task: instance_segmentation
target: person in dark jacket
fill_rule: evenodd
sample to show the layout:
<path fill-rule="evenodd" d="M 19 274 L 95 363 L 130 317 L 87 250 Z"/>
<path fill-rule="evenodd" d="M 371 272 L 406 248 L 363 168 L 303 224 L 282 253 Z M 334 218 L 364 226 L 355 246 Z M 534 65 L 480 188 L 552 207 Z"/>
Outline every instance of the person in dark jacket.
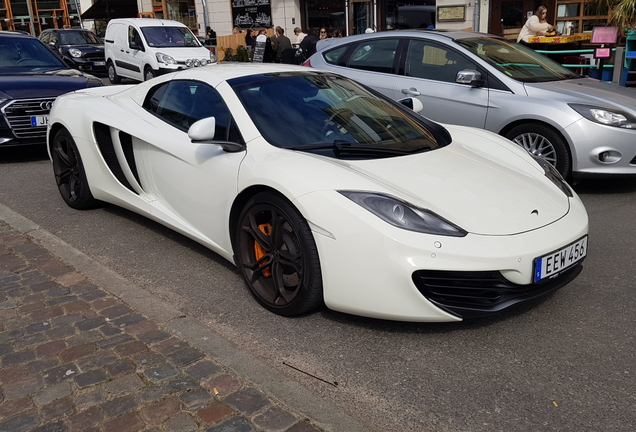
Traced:
<path fill-rule="evenodd" d="M 275 62 L 282 62 L 282 54 L 285 49 L 292 49 L 292 45 L 290 39 L 284 35 L 284 29 L 278 25 L 275 29 L 276 37 L 273 42 L 273 49 L 275 53 Z"/>
<path fill-rule="evenodd" d="M 299 46 L 302 51 L 302 56 L 306 59 L 308 58 L 316 52 L 316 44 L 320 39 L 316 34 L 315 30 L 309 33 L 306 37 L 305 36 Z"/>

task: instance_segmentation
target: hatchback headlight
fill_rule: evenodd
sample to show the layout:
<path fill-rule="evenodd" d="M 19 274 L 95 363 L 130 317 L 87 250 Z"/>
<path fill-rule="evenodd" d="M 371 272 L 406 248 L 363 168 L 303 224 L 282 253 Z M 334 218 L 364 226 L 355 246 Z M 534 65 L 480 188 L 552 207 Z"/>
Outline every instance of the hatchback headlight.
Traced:
<path fill-rule="evenodd" d="M 174 58 L 168 55 L 161 53 L 156 53 L 156 57 L 158 62 L 166 64 L 175 64 L 176 62 Z"/>
<path fill-rule="evenodd" d="M 80 58 L 82 55 L 82 51 L 76 48 L 70 48 L 68 52 L 72 57 L 76 58 Z"/>
<path fill-rule="evenodd" d="M 573 197 L 573 192 L 571 188 L 567 182 L 563 178 L 556 168 L 550 163 L 546 160 L 538 156 L 531 154 L 530 155 L 544 170 L 546 177 L 569 197 Z"/>
<path fill-rule="evenodd" d="M 393 197 L 379 193 L 352 191 L 338 191 L 343 195 L 366 209 L 388 223 L 396 227 L 411 231 L 423 233 L 457 237 L 464 237 L 467 232 L 432 212 L 431 211 L 419 208 Z"/>
<path fill-rule="evenodd" d="M 209 63 L 213 63 L 217 62 L 217 59 L 215 55 L 210 51 L 209 58 Z"/>
<path fill-rule="evenodd" d="M 629 129 L 636 129 L 636 118 L 629 114 L 618 110 L 592 106 L 591 105 L 577 104 L 571 103 L 569 106 L 587 119 L 600 124 Z"/>

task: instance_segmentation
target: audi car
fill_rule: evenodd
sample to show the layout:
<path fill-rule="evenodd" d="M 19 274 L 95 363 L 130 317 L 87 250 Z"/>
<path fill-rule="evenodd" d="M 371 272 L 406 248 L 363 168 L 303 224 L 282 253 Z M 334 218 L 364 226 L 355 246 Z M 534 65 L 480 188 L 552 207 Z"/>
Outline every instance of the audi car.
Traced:
<path fill-rule="evenodd" d="M 48 141 L 54 176 L 62 199 L 73 209 L 88 209 L 107 202 L 135 211 L 194 239 L 235 264 L 255 299 L 269 311 L 286 316 L 304 313 L 324 305 L 334 310 L 370 317 L 410 321 L 454 321 L 497 313 L 509 307 L 554 292 L 579 276 L 588 246 L 588 216 L 580 199 L 549 162 L 534 156 L 497 134 L 475 128 L 437 124 L 418 115 L 422 103 L 412 97 L 398 103 L 346 77 L 300 66 L 265 64 L 203 66 L 169 74 L 132 86 L 114 86 L 81 90 L 60 97 L 52 108 Z"/>
<path fill-rule="evenodd" d="M 57 96 L 74 90 L 104 85 L 100 79 L 68 67 L 63 60 L 36 38 L 20 32 L 0 31 L 0 148 L 25 145 L 44 145 L 46 141 L 46 133 L 50 110 Z"/>

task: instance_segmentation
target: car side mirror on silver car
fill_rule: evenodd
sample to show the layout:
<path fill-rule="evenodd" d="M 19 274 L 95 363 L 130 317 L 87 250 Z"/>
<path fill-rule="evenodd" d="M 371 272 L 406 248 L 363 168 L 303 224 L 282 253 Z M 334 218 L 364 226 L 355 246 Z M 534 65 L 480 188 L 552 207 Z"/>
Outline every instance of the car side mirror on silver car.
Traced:
<path fill-rule="evenodd" d="M 481 74 L 479 71 L 468 69 L 463 69 L 458 72 L 456 78 L 456 82 L 460 84 L 467 84 L 476 87 L 480 87 L 484 85 L 486 81 L 481 78 Z"/>

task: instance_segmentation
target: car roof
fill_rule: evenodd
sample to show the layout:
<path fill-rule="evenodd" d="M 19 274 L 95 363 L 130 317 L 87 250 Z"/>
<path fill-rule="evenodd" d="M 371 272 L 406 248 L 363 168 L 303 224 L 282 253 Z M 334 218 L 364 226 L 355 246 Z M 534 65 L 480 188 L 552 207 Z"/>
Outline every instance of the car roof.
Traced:
<path fill-rule="evenodd" d="M 135 24 L 140 27 L 156 27 L 160 26 L 183 27 L 187 27 L 186 25 L 178 21 L 170 20 L 159 19 L 145 18 L 123 18 L 121 19 L 112 19 L 109 23 L 121 22 L 125 22 L 131 24 Z"/>
<path fill-rule="evenodd" d="M 27 37 L 29 38 L 33 38 L 35 37 L 29 34 L 29 33 L 21 31 L 22 30 L 2 30 L 1 32 L 0 30 L 0 35 L 10 37 L 16 37 L 23 38 Z"/>
<path fill-rule="evenodd" d="M 246 76 L 272 73 L 289 72 L 323 73 L 330 74 L 331 73 L 303 66 L 271 63 L 240 63 L 210 65 L 202 68 L 190 68 L 177 73 L 176 79 L 205 79 L 211 82 L 218 83 L 240 77 Z"/>
<path fill-rule="evenodd" d="M 448 30 L 426 29 L 402 29 L 398 30 L 390 30 L 358 35 L 350 36 L 343 38 L 330 38 L 319 41 L 316 49 L 320 51 L 328 47 L 335 46 L 367 39 L 373 39 L 385 37 L 396 37 L 400 38 L 413 37 L 419 37 L 423 36 L 435 40 L 442 40 L 447 39 L 454 40 L 479 37 L 485 37 L 501 39 L 501 37 L 492 34 L 463 30 Z"/>

